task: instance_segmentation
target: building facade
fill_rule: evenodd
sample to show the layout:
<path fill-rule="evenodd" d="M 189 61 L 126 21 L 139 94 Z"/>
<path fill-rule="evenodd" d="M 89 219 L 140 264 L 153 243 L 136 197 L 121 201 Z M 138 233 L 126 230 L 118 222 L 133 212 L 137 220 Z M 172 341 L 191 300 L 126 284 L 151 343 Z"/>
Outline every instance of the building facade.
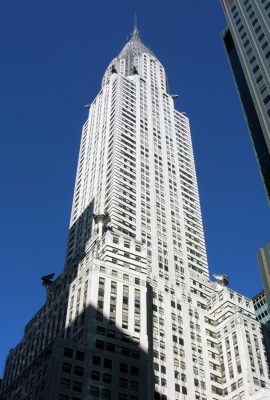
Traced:
<path fill-rule="evenodd" d="M 248 125 L 251 138 L 268 198 L 270 201 L 270 34 L 269 30 L 270 22 L 270 0 L 222 0 L 223 6 L 228 24 L 228 28 L 224 31 L 223 36 L 225 47 L 237 87 L 245 115 Z"/>
<path fill-rule="evenodd" d="M 267 307 L 268 305 L 268 310 L 270 310 L 270 243 L 269 243 L 260 249 L 257 255 L 259 265 L 264 289 L 265 296 Z"/>
<path fill-rule="evenodd" d="M 173 97 L 169 93 L 166 73 L 158 58 L 142 43 L 136 25 L 132 37 L 105 71 L 100 91 L 89 107 L 89 115 L 83 127 L 69 231 L 65 269 L 53 282 L 51 274 L 42 278 L 47 292 L 47 301 L 25 328 L 23 340 L 8 354 L 0 399 L 71 400 L 90 399 L 133 400 L 155 399 L 170 400 L 230 400 L 259 398 L 260 393 L 268 393 L 269 377 L 260 325 L 255 319 L 253 301 L 227 288 L 226 276 L 217 276 L 217 282 L 210 281 L 208 268 L 189 123 L 186 114 L 175 109 Z"/>
<path fill-rule="evenodd" d="M 270 365 L 270 315 L 269 308 L 264 290 L 253 297 L 253 301 L 256 319 L 262 324 L 261 326 L 266 353 L 268 361 L 268 365 Z"/>
<path fill-rule="evenodd" d="M 270 320 L 270 315 L 268 305 L 266 299 L 265 293 L 266 292 L 262 291 L 255 296 L 254 296 L 252 300 L 253 300 L 254 307 L 256 319 L 263 324 L 267 324 Z"/>

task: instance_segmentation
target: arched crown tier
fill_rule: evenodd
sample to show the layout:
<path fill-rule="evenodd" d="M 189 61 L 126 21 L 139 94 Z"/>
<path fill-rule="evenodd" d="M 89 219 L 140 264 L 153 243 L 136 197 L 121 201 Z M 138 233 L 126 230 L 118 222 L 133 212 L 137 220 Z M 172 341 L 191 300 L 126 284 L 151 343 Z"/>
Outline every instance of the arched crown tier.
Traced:
<path fill-rule="evenodd" d="M 163 67 L 157 59 L 153 52 L 142 42 L 140 36 L 136 21 L 135 23 L 132 35 L 129 41 L 125 45 L 117 57 L 112 60 L 105 72 L 102 82 L 102 87 L 109 82 L 110 78 L 113 73 L 119 73 L 124 76 L 130 76 L 135 74 L 139 74 L 145 78 L 143 71 L 143 63 L 139 61 L 141 60 L 143 55 L 152 59 L 158 63 L 160 67 L 161 73 L 164 77 L 166 82 L 166 77 L 165 72 Z"/>

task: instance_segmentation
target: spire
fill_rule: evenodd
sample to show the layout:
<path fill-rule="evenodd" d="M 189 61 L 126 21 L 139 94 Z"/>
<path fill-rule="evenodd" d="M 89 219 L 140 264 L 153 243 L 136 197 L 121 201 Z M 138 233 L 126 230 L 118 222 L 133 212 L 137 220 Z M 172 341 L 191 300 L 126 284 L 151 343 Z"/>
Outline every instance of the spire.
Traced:
<path fill-rule="evenodd" d="M 132 35 L 132 38 L 130 39 L 135 39 L 135 40 L 140 38 L 139 36 L 138 23 L 137 19 L 137 15 L 135 12 L 134 19 L 134 27 Z"/>
<path fill-rule="evenodd" d="M 147 53 L 153 55 L 153 52 L 144 45 L 141 40 L 138 28 L 137 20 L 137 16 L 135 13 L 134 20 L 134 27 L 132 35 L 130 39 L 125 45 L 118 56 L 118 59 L 123 58 L 127 59 L 126 64 L 130 75 L 134 73 L 133 69 L 134 63 L 134 57 L 136 57 L 140 56 L 144 53 Z"/>

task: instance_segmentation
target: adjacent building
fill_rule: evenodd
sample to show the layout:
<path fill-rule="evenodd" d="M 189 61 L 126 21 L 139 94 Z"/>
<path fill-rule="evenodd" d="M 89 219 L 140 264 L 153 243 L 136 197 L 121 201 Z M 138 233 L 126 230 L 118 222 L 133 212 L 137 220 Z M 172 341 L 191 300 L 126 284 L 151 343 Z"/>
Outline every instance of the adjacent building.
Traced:
<path fill-rule="evenodd" d="M 260 249 L 257 255 L 258 260 L 260 268 L 261 275 L 263 283 L 264 291 L 265 295 L 266 303 L 268 307 L 268 310 L 270 310 L 270 243 L 269 243 Z"/>
<path fill-rule="evenodd" d="M 222 2 L 228 25 L 223 34 L 223 38 L 226 50 L 240 98 L 258 163 L 268 199 L 270 202 L 270 0 L 222 0 Z M 268 356 L 270 363 L 270 339 L 269 330 L 265 325 L 269 320 L 270 301 L 269 282 L 270 265 L 268 245 L 259 251 L 258 256 L 264 287 L 264 291 L 253 298 L 255 308 L 256 318 L 263 324 L 262 328 Z"/>
<path fill-rule="evenodd" d="M 223 39 L 240 98 L 248 125 L 251 138 L 267 194 L 270 200 L 270 34 L 269 30 L 270 24 L 270 0 L 222 0 L 223 6 L 228 24 L 228 28 L 223 32 Z"/>
<path fill-rule="evenodd" d="M 54 281 L 52 273 L 42 278 L 47 294 L 47 301 L 27 325 L 22 340 L 8 355 L 2 387 L 1 400 L 25 399 L 76 400 L 88 399 L 129 400 L 211 400 L 262 399 L 269 395 L 269 376 L 260 324 L 255 320 L 253 301 L 228 288 L 228 278 L 224 275 L 216 276 L 217 282 L 210 280 L 208 268 L 189 122 L 186 113 L 175 110 L 174 99 L 168 89 L 168 79 L 163 66 L 153 52 L 142 43 L 136 25 L 131 38 L 106 69 L 100 91 L 89 106 L 89 115 L 83 127 L 69 231 L 65 269 Z"/>
<path fill-rule="evenodd" d="M 252 298 L 254 306 L 255 314 L 257 320 L 263 324 L 267 324 L 270 320 L 270 315 L 268 306 L 264 290 L 260 292 L 257 295 Z"/>
<path fill-rule="evenodd" d="M 261 323 L 261 328 L 263 336 L 263 339 L 265 346 L 266 353 L 268 361 L 268 365 L 270 365 L 270 315 L 269 308 L 264 291 L 262 291 L 252 298 L 253 302 L 255 311 L 255 314 L 257 321 Z"/>

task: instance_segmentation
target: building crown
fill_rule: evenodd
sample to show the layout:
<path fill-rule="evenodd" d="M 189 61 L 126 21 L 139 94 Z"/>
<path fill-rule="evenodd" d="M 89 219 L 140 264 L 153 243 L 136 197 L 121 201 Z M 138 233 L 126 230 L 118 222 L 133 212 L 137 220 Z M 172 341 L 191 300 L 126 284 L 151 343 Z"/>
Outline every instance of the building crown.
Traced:
<path fill-rule="evenodd" d="M 118 58 L 125 58 L 129 61 L 135 57 L 138 56 L 142 55 L 144 53 L 148 53 L 152 55 L 154 55 L 152 51 L 146 46 L 145 46 L 141 40 L 137 22 L 137 18 L 135 16 L 134 27 L 133 32 L 130 40 L 128 41 L 119 54 Z"/>

